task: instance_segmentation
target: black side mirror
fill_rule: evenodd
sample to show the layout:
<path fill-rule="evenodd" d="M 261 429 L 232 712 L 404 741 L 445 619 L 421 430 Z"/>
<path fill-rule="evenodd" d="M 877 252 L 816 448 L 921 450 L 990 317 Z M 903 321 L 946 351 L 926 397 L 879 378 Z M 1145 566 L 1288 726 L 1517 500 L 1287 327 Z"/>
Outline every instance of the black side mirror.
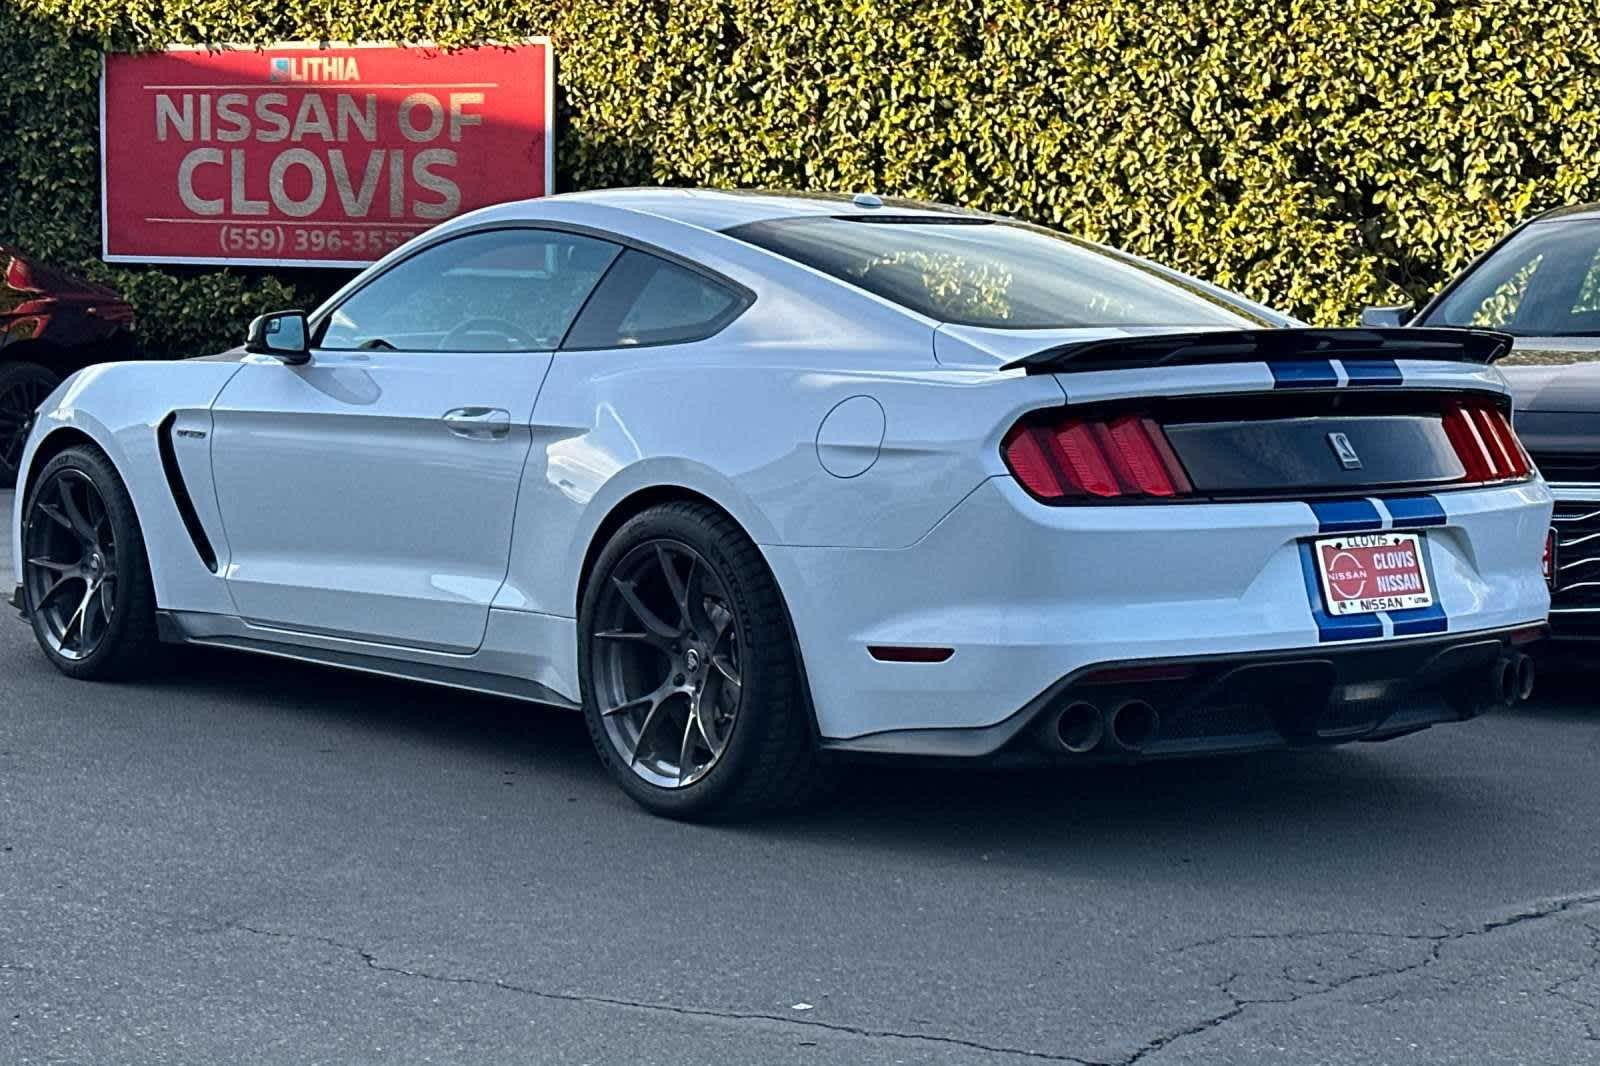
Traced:
<path fill-rule="evenodd" d="M 252 321 L 249 327 L 245 347 L 247 352 L 272 356 L 289 365 L 302 365 L 310 361 L 310 351 L 308 341 L 309 331 L 305 312 L 298 310 L 288 310 L 259 316 Z"/>
<path fill-rule="evenodd" d="M 1374 327 L 1397 327 L 1404 326 L 1414 317 L 1416 309 L 1414 305 L 1367 307 L 1361 312 L 1360 320 L 1361 326 Z"/>

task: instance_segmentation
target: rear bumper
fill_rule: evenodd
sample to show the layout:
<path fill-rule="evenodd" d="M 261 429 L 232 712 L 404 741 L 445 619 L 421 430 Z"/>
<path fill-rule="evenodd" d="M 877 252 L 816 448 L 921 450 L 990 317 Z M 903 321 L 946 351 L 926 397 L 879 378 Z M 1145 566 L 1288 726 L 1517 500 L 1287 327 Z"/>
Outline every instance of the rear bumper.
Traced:
<path fill-rule="evenodd" d="M 1065 676 L 1004 720 L 986 728 L 888 731 L 823 745 L 837 753 L 983 761 L 994 764 L 1127 762 L 1221 753 L 1326 746 L 1347 742 L 1390 739 L 1444 722 L 1462 721 L 1507 703 L 1501 670 L 1519 664 L 1521 647 L 1541 638 L 1544 628 L 1536 625 L 1469 634 L 1287 651 L 1096 664 Z M 1077 751 L 1063 743 L 1060 718 L 1070 707 L 1073 713 L 1098 715 L 1102 727 L 1078 737 Z M 1109 723 L 1121 709 L 1151 710 L 1137 744 L 1128 744 Z"/>
<path fill-rule="evenodd" d="M 1539 564 L 1550 517 L 1550 494 L 1539 481 L 1433 494 L 1426 512 L 1415 497 L 1353 502 L 1337 507 L 1293 501 L 1048 508 L 1031 499 L 1012 478 L 986 480 L 918 543 L 896 550 L 763 545 L 763 549 L 788 603 L 811 691 L 819 735 L 824 741 L 849 741 L 887 732 L 976 729 L 996 726 L 1063 679 L 1105 664 L 1286 653 L 1319 656 L 1329 647 L 1382 646 L 1421 637 L 1454 638 L 1545 623 L 1550 603 Z M 1379 521 L 1424 535 L 1435 608 L 1335 619 L 1324 614 L 1308 545 L 1320 536 L 1380 528 Z M 938 662 L 881 661 L 870 649 L 881 647 L 948 649 Z"/>

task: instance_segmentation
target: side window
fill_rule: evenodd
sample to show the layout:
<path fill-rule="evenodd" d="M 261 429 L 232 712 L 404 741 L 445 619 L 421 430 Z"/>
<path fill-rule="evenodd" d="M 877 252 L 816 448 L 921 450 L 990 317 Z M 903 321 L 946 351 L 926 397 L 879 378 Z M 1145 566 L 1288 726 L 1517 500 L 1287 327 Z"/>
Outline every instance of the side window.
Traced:
<path fill-rule="evenodd" d="M 1544 259 L 1540 254 L 1522 266 L 1498 285 L 1476 308 L 1472 313 L 1469 325 L 1489 328 L 1502 327 L 1514 321 L 1528 294 L 1530 284 Z"/>
<path fill-rule="evenodd" d="M 441 352 L 494 352 L 547 351 L 556 348 L 596 283 L 620 252 L 620 246 L 595 238 L 557 231 L 514 228 L 466 235 L 430 247 L 392 267 L 338 306 L 321 324 L 316 346 L 336 350 L 369 349 Z"/>
<path fill-rule="evenodd" d="M 1586 328 L 1593 328 L 1593 324 L 1600 316 L 1600 249 L 1584 268 L 1576 300 L 1571 310 L 1573 316 L 1587 317 Z"/>
<path fill-rule="evenodd" d="M 623 253 L 595 291 L 562 344 L 564 350 L 629 347 L 680 343 L 710 337 L 734 319 L 746 306 L 745 296 L 700 274 L 647 253 L 629 249 Z"/>

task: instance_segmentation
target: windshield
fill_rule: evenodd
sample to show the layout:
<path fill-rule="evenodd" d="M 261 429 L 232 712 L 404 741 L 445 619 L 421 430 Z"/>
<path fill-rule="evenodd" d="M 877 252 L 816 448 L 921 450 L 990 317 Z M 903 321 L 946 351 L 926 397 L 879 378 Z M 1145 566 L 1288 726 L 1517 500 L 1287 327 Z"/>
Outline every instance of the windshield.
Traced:
<path fill-rule="evenodd" d="M 1567 220 L 1533 224 L 1517 233 L 1461 281 L 1420 324 L 1439 326 L 1471 326 L 1492 328 L 1520 336 L 1571 336 L 1600 335 L 1600 222 Z"/>
<path fill-rule="evenodd" d="M 1199 287 L 1186 287 L 1161 271 L 1088 244 L 1040 228 L 981 219 L 875 215 L 867 217 L 809 217 L 764 221 L 731 228 L 728 234 L 813 267 L 940 322 L 992 328 L 1029 329 L 1134 326 L 1174 326 L 1256 328 L 1269 323 Z"/>

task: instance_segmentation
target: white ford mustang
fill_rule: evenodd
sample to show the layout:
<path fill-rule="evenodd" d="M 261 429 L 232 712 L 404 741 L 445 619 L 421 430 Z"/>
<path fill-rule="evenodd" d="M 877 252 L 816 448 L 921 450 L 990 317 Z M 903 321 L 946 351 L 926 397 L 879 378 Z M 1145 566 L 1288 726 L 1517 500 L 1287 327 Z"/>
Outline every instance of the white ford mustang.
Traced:
<path fill-rule="evenodd" d="M 1127 255 L 1000 218 L 934 206 L 855 198 L 662 190 L 594 192 L 495 206 L 440 225 L 368 269 L 313 313 L 283 312 L 256 320 L 244 349 L 201 360 L 95 366 L 66 381 L 41 407 L 24 456 L 15 521 L 16 602 L 52 663 L 76 678 L 128 675 L 163 641 L 234 648 L 582 709 L 602 760 L 629 795 L 652 810 L 682 817 L 726 816 L 799 801 L 846 753 L 1062 764 L 1388 738 L 1519 698 L 1532 683 L 1520 644 L 1539 635 L 1549 602 L 1541 565 L 1552 501 L 1507 424 L 1508 391 L 1492 363 L 1508 338 L 1469 330 L 1311 330 L 1229 293 Z"/>

